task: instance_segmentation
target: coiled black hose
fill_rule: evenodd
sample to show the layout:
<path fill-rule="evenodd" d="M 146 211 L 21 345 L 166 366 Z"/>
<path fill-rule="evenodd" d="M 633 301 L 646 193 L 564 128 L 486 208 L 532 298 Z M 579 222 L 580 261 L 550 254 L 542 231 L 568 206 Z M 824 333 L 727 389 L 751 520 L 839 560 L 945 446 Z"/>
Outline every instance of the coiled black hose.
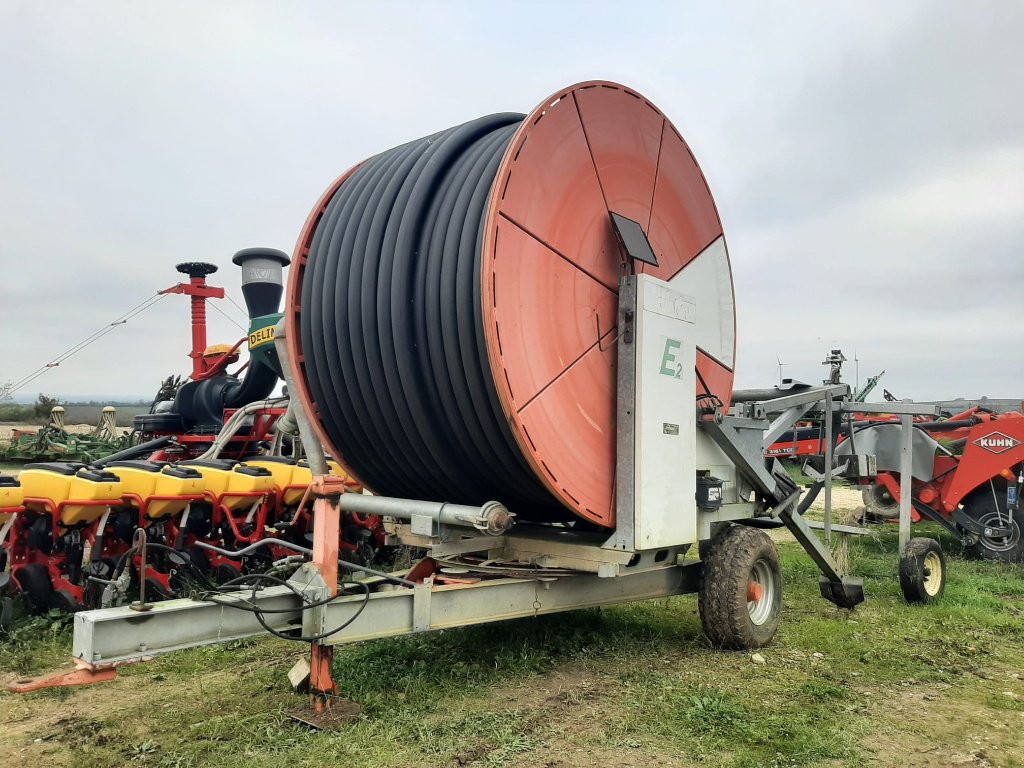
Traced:
<path fill-rule="evenodd" d="M 325 431 L 345 462 L 375 492 L 392 496 L 473 504 L 499 499 L 522 517 L 549 520 L 572 518 L 529 468 L 505 420 L 488 363 L 481 308 L 480 269 L 484 215 L 499 163 L 523 116 L 505 112 L 481 118 L 381 153 L 367 161 L 339 187 L 315 230 L 302 283 L 300 329 L 308 384 Z"/>

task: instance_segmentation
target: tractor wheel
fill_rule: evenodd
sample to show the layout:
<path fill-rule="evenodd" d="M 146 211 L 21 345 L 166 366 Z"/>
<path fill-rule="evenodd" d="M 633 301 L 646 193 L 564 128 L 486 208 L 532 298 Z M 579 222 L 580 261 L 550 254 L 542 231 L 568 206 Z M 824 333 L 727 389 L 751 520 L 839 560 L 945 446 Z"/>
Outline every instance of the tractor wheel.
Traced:
<path fill-rule="evenodd" d="M 778 628 L 782 598 L 781 568 L 775 544 L 763 531 L 745 526 L 732 526 L 716 535 L 704 560 L 701 583 L 698 593 L 698 606 L 704 633 L 713 644 L 726 649 L 745 650 L 763 647 L 772 641 Z"/>
<path fill-rule="evenodd" d="M 1011 515 L 1006 502 L 1005 490 L 997 490 L 994 495 L 990 486 L 985 486 L 964 502 L 965 513 L 981 525 L 999 527 L 1011 527 L 1010 535 L 1003 537 L 991 537 L 979 536 L 976 542 L 965 547 L 964 554 L 975 559 L 998 560 L 1008 562 L 1024 562 L 1024 509 L 1019 508 Z"/>
<path fill-rule="evenodd" d="M 146 578 L 146 599 L 147 603 L 152 602 L 158 602 L 172 598 L 174 595 L 166 589 L 161 581 L 155 578 Z"/>
<path fill-rule="evenodd" d="M 867 515 L 883 520 L 899 517 L 899 503 L 884 485 L 875 484 L 862 489 L 862 497 Z"/>
<path fill-rule="evenodd" d="M 177 556 L 183 558 L 184 562 L 176 566 L 170 578 L 170 586 L 178 597 L 187 596 L 189 592 L 199 586 L 205 585 L 209 581 L 210 565 L 209 558 L 204 549 L 195 544 L 184 549 L 177 551 Z"/>
<path fill-rule="evenodd" d="M 44 613 L 49 610 L 51 596 L 53 592 L 53 588 L 47 568 L 40 564 L 31 564 L 22 567 L 14 574 L 14 578 L 17 582 L 22 592 L 27 598 L 33 613 Z"/>
<path fill-rule="evenodd" d="M 235 565 L 228 563 L 222 563 L 214 568 L 214 581 L 218 584 L 223 584 L 238 578 L 242 575 L 241 571 Z"/>
<path fill-rule="evenodd" d="M 61 589 L 52 592 L 50 599 L 50 609 L 72 614 L 84 608 L 69 591 Z"/>
<path fill-rule="evenodd" d="M 944 555 L 938 542 L 932 538 L 918 537 L 910 540 L 903 551 L 899 565 L 899 580 L 904 597 L 908 603 L 926 604 L 935 601 L 943 594 L 946 580 L 946 567 Z"/>
<path fill-rule="evenodd" d="M 14 610 L 14 600 L 10 597 L 0 597 L 0 635 L 8 633 L 13 622 Z"/>

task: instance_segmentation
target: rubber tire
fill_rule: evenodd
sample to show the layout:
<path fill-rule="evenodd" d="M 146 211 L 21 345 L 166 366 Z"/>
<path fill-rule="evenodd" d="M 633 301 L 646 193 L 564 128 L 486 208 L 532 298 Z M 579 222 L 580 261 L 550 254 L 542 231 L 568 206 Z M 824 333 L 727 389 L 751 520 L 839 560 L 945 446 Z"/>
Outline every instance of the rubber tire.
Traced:
<path fill-rule="evenodd" d="M 981 538 L 974 544 L 964 547 L 964 556 L 974 559 L 1010 562 L 1024 562 L 1024 509 L 1018 507 L 1011 519 L 1017 530 L 1017 542 L 1011 549 L 1004 551 L 993 550 L 986 546 Z M 993 515 L 997 512 L 996 501 L 987 485 L 981 491 L 974 494 L 965 501 L 964 510 L 969 517 L 980 522 L 988 515 Z M 1005 502 L 1005 490 L 997 491 L 1001 502 Z M 998 512 L 1005 517 L 1006 512 L 1001 503 Z"/>
<path fill-rule="evenodd" d="M 731 526 L 714 537 L 703 566 L 701 582 L 698 592 L 698 607 L 704 633 L 715 646 L 733 650 L 749 650 L 766 646 L 773 640 L 779 626 L 782 597 L 781 567 L 775 543 L 761 530 L 744 526 Z M 759 560 L 764 560 L 769 568 L 774 582 L 773 593 L 776 597 L 769 617 L 761 624 L 753 624 L 747 606 L 748 584 L 752 570 Z"/>
<path fill-rule="evenodd" d="M 0 597 L 0 636 L 9 632 L 13 620 L 14 612 L 14 603 L 11 597 Z"/>
<path fill-rule="evenodd" d="M 945 558 L 940 543 L 934 539 L 925 537 L 917 537 L 910 540 L 903 551 L 899 563 L 899 579 L 901 590 L 906 601 L 912 604 L 929 604 L 939 599 L 944 592 L 947 570 Z M 925 580 L 931 575 L 926 572 L 926 560 L 930 554 L 936 554 L 940 564 L 939 585 L 937 590 L 933 595 L 926 589 Z"/>
<path fill-rule="evenodd" d="M 147 603 L 158 602 L 173 598 L 175 595 L 167 591 L 159 580 L 147 577 L 146 582 L 146 599 Z"/>
<path fill-rule="evenodd" d="M 189 562 L 177 568 L 175 574 L 170 577 L 170 584 L 177 597 L 183 597 L 198 584 L 207 581 L 211 570 L 208 556 L 203 548 L 196 545 L 192 545 L 186 548 L 178 550 L 178 553 L 187 557 Z"/>
<path fill-rule="evenodd" d="M 899 502 L 894 499 L 885 486 L 875 484 L 862 489 L 862 499 L 867 513 L 883 520 L 899 517 Z"/>
<path fill-rule="evenodd" d="M 66 590 L 54 590 L 50 597 L 50 609 L 60 611 L 64 613 L 73 614 L 83 609 L 82 605 L 78 603 L 74 596 Z"/>
<path fill-rule="evenodd" d="M 196 545 L 191 545 L 184 550 L 188 556 L 191 564 L 201 575 L 205 576 L 210 573 L 210 563 L 209 558 L 206 552 L 203 548 Z"/>
<path fill-rule="evenodd" d="M 227 563 L 223 563 L 214 568 L 214 581 L 219 585 L 240 577 L 243 573 L 235 566 Z"/>
<path fill-rule="evenodd" d="M 40 564 L 30 564 L 21 568 L 14 574 L 14 578 L 17 582 L 22 592 L 26 596 L 33 613 L 44 613 L 49 610 L 53 587 L 47 568 Z"/>

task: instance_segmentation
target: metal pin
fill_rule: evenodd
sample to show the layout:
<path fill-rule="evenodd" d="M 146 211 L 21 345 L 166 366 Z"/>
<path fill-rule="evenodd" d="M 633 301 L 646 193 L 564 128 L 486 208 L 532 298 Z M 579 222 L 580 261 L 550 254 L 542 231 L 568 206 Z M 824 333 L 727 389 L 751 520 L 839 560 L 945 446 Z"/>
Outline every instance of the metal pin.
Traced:
<path fill-rule="evenodd" d="M 146 571 L 147 543 L 146 530 L 140 526 L 136 531 L 133 538 L 133 547 L 137 545 L 140 549 L 140 571 L 139 600 L 130 604 L 129 608 L 139 612 L 145 612 L 151 610 L 153 606 L 145 603 Z"/>

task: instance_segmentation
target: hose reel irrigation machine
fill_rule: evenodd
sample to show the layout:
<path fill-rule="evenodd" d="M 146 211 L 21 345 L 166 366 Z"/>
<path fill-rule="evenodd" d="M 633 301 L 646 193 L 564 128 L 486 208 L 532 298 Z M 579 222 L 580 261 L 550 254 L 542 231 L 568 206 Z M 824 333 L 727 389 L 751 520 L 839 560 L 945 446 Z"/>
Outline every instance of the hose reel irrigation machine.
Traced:
<path fill-rule="evenodd" d="M 678 131 L 656 107 L 628 87 L 592 81 L 557 92 L 528 115 L 507 113 L 484 117 L 381 153 L 344 172 L 321 197 L 300 234 L 291 271 L 286 312 L 275 336 L 292 400 L 291 413 L 317 476 L 311 487 L 315 518 L 312 557 L 285 582 L 210 597 L 82 612 L 75 616 L 74 655 L 83 676 L 112 676 L 116 666 L 170 651 L 272 632 L 313 643 L 310 690 L 324 701 L 337 692 L 330 671 L 332 645 L 698 591 L 703 629 L 716 645 L 740 650 L 770 643 L 778 623 L 782 586 L 775 546 L 760 528 L 784 522 L 822 570 L 821 593 L 838 606 L 852 607 L 864 599 L 860 580 L 841 575 L 826 545 L 802 518 L 801 492 L 775 460 L 764 461 L 763 449 L 812 409 L 838 421 L 850 391 L 845 385 L 821 386 L 787 397 L 732 406 L 736 318 L 731 269 L 721 224 L 703 175 Z M 339 560 L 337 541 L 346 515 L 384 515 L 392 542 L 426 548 L 426 556 L 407 571 L 386 574 Z M 846 456 L 838 470 L 828 447 L 825 476 L 869 477 L 873 457 Z M 375 495 L 348 493 L 321 458 L 326 452 Z M 703 558 L 682 557 L 699 542 Z"/>

